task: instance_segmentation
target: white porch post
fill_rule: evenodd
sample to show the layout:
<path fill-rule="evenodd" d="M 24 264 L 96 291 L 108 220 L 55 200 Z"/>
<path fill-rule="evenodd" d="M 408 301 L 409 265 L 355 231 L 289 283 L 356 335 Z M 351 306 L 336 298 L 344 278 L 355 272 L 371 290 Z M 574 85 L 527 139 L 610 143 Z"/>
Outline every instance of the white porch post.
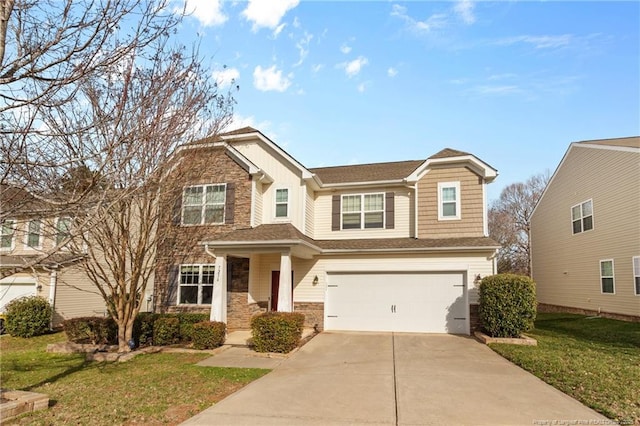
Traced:
<path fill-rule="evenodd" d="M 279 281 L 278 294 L 278 303 L 277 307 L 279 312 L 293 312 L 293 300 L 291 275 L 291 255 L 289 251 L 281 254 Z"/>
<path fill-rule="evenodd" d="M 227 280 L 226 273 L 227 265 L 226 254 L 217 253 L 216 255 L 214 277 L 214 282 L 212 300 L 210 317 L 210 321 L 227 322 Z"/>

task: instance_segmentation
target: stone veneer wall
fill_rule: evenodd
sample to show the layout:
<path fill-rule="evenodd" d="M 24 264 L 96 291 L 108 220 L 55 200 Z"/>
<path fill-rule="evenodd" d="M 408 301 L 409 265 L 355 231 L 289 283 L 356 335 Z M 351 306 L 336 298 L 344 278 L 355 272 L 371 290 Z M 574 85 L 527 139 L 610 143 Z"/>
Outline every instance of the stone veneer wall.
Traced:
<path fill-rule="evenodd" d="M 479 304 L 469 304 L 470 322 L 470 333 L 472 336 L 475 331 L 481 331 L 482 328 L 479 313 Z"/>
<path fill-rule="evenodd" d="M 318 331 L 322 331 L 324 328 L 324 303 L 316 302 L 294 302 L 294 311 L 301 313 L 305 315 L 305 321 L 304 328 L 314 328 Z"/>

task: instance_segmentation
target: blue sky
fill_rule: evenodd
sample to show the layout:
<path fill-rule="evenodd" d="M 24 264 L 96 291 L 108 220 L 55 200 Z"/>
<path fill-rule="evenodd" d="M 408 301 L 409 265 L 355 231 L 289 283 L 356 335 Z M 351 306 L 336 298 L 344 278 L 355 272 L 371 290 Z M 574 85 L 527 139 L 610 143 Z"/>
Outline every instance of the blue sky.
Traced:
<path fill-rule="evenodd" d="M 489 188 L 489 201 L 496 199 L 504 186 L 556 167 L 571 141 L 640 135 L 640 2 L 471 1 L 439 2 L 259 0 L 246 2 L 187 1 L 187 9 L 192 12 L 182 25 L 180 33 L 184 40 L 200 37 L 202 54 L 217 66 L 211 77 L 224 84 L 234 78 L 240 89 L 236 96 L 235 121 L 229 129 L 250 125 L 262 131 L 307 167 L 423 159 L 446 147 L 470 152 L 499 170 L 500 176 Z M 173 0 L 177 8 L 184 0 Z"/>

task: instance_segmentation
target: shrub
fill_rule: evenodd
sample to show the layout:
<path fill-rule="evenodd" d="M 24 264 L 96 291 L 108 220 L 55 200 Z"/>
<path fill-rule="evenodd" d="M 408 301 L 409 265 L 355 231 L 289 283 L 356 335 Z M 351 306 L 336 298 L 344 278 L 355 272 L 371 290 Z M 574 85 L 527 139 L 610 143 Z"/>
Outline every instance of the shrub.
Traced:
<path fill-rule="evenodd" d="M 501 274 L 486 277 L 481 281 L 479 292 L 479 310 L 480 318 L 484 331 L 493 337 L 519 337 L 521 333 L 530 330 L 533 326 L 536 315 L 536 307 L 535 284 L 529 277 L 510 274 Z"/>
<path fill-rule="evenodd" d="M 154 323 L 161 315 L 154 313 L 142 312 L 137 315 L 134 321 L 133 339 L 137 346 L 146 346 L 153 345 Z"/>
<path fill-rule="evenodd" d="M 177 314 L 168 314 L 173 316 L 174 315 L 178 318 L 180 323 L 179 332 L 179 336 L 180 342 L 187 343 L 192 341 L 193 326 L 197 323 L 204 322 L 209 320 L 209 314 L 191 313 L 179 313 Z"/>
<path fill-rule="evenodd" d="M 196 349 L 210 349 L 218 347 L 224 343 L 226 335 L 226 324 L 222 322 L 218 322 L 202 321 L 204 322 L 199 322 L 192 325 L 192 335 L 193 347 Z"/>
<path fill-rule="evenodd" d="M 178 343 L 180 339 L 179 330 L 180 332 L 180 323 L 178 318 L 174 317 L 167 317 L 161 316 L 154 321 L 153 328 L 153 344 L 161 346 L 164 345 L 169 345 Z"/>
<path fill-rule="evenodd" d="M 32 337 L 44 334 L 49 330 L 52 316 L 52 310 L 51 306 L 47 300 L 41 297 L 35 296 L 29 296 L 13 300 L 5 306 L 5 326 L 8 333 L 15 337 Z"/>
<path fill-rule="evenodd" d="M 69 341 L 76 343 L 107 344 L 117 344 L 117 332 L 118 328 L 116 322 L 110 317 L 80 317 L 66 320 L 63 323 L 63 328 Z"/>
<path fill-rule="evenodd" d="M 272 352 L 287 353 L 294 349 L 299 344 L 302 334 L 304 322 L 304 315 L 300 313 L 269 312 L 253 316 L 251 321 L 254 349 L 258 352 Z"/>

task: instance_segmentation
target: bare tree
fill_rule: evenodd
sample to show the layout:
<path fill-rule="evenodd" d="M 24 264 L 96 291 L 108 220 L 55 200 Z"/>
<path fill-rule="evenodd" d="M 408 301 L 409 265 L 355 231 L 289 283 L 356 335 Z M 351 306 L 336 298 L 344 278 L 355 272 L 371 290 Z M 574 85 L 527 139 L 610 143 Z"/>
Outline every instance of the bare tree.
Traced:
<path fill-rule="evenodd" d="M 548 182 L 550 177 L 548 172 L 532 176 L 524 183 L 520 182 L 511 184 L 503 189 L 498 200 L 493 203 L 489 210 L 489 232 L 491 237 L 502 245 L 498 253 L 498 273 L 507 272 L 531 276 L 531 260 L 530 231 L 531 215 Z"/>

